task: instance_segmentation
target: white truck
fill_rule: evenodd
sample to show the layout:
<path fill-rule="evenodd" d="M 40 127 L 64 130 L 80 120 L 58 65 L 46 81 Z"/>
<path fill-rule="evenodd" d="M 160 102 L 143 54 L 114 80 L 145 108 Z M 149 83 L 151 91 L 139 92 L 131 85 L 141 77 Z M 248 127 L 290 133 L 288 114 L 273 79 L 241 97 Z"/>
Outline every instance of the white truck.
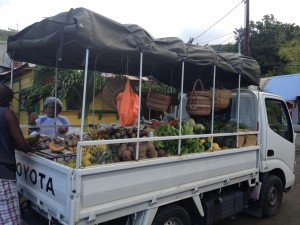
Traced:
<path fill-rule="evenodd" d="M 174 38 L 155 39 L 140 27 L 135 25 L 123 25 L 80 7 L 44 20 L 29 27 L 8 39 L 8 53 L 12 59 L 48 66 L 77 69 L 85 69 L 85 82 L 89 68 L 104 72 L 138 75 L 140 79 L 139 92 L 141 97 L 141 78 L 143 74 L 149 74 L 161 81 L 181 90 L 181 96 L 197 78 L 210 79 L 215 90 L 216 77 L 222 80 L 224 87 L 233 89 L 229 111 L 229 121 L 235 121 L 238 128 L 240 123 L 245 124 L 251 130 L 226 133 L 214 133 L 214 98 L 212 98 L 211 134 L 202 134 L 154 137 L 142 137 L 114 140 L 79 141 L 77 145 L 76 168 L 71 168 L 39 155 L 17 152 L 17 183 L 19 192 L 30 201 L 31 209 L 56 224 L 71 225 L 107 224 L 146 225 L 164 225 L 168 224 L 187 225 L 194 223 L 201 225 L 209 225 L 243 211 L 259 216 L 270 217 L 278 212 L 282 203 L 283 193 L 291 189 L 295 179 L 295 142 L 293 128 L 286 104 L 281 97 L 258 91 L 251 91 L 240 87 L 253 84 L 258 86 L 260 72 L 256 61 L 237 54 L 221 54 L 214 52 L 211 48 L 184 44 L 181 40 Z M 239 136 L 256 135 L 255 144 L 248 146 L 236 146 L 225 150 L 186 154 L 180 154 L 180 145 L 177 155 L 152 159 L 138 160 L 85 167 L 81 168 L 81 147 L 87 145 L 169 140 L 183 140 L 189 138 L 212 138 L 235 136 L 238 143 Z M 84 114 L 82 114 L 81 132 L 83 130 Z M 138 122 L 138 130 L 141 118 L 139 113 Z M 82 112 L 86 111 L 84 100 Z M 182 112 L 178 120 L 182 123 Z M 87 90 L 84 87 L 84 97 Z"/>
<path fill-rule="evenodd" d="M 294 182 L 295 150 L 293 129 L 285 102 L 280 97 L 266 93 L 243 90 L 240 96 L 240 119 L 250 127 L 254 129 L 258 124 L 259 129 L 256 133 L 258 137 L 258 144 L 253 146 L 229 149 L 219 151 L 143 160 L 134 162 L 117 163 L 80 169 L 73 169 L 37 155 L 17 153 L 17 169 L 19 191 L 32 202 L 32 207 L 37 211 L 51 220 L 64 224 L 101 224 L 110 221 L 110 224 L 156 224 L 166 224 L 189 225 L 192 219 L 202 225 L 208 225 L 243 211 L 247 211 L 255 215 L 269 217 L 274 215 L 279 211 L 283 196 L 283 192 L 290 190 Z M 280 111 L 281 123 L 274 126 L 268 122 L 268 107 L 271 105 Z M 236 93 L 232 97 L 233 101 L 231 119 L 236 119 L 234 111 L 237 102 Z M 111 143 L 108 139 L 100 143 Z M 125 141 L 138 141 L 133 138 Z M 147 137 L 139 140 L 146 141 Z M 236 135 L 246 134 L 242 132 Z"/>

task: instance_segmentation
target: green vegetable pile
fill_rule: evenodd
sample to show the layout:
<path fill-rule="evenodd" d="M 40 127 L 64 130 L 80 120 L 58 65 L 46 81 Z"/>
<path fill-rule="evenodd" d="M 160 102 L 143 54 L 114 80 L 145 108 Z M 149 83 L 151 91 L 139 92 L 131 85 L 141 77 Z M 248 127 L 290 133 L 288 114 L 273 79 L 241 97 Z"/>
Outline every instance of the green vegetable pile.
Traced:
<path fill-rule="evenodd" d="M 154 136 L 178 136 L 179 134 L 179 128 L 178 123 L 174 123 L 174 121 L 169 121 L 171 122 L 160 124 L 154 131 Z M 182 139 L 181 146 L 181 154 L 195 153 L 199 153 L 204 151 L 204 147 L 202 147 L 199 143 L 199 139 L 197 138 L 190 138 L 186 139 Z M 162 141 L 155 141 L 154 144 L 156 149 L 163 149 L 168 152 L 169 155 L 177 155 L 178 151 L 178 140 L 166 140 Z M 181 131 L 182 135 L 194 135 L 194 127 L 187 122 L 182 123 L 182 127 Z M 199 129 L 203 130 L 203 127 L 199 128 Z"/>

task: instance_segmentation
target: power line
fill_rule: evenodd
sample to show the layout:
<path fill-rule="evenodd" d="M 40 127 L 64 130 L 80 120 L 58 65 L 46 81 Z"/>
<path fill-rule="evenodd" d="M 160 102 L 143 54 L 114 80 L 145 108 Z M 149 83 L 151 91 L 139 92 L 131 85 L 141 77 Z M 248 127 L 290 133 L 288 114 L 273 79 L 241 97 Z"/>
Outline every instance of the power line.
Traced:
<path fill-rule="evenodd" d="M 234 37 L 234 35 L 231 36 L 219 44 L 222 44 L 227 41 Z"/>
<path fill-rule="evenodd" d="M 245 1 L 243 0 L 231 10 L 220 19 L 215 23 L 199 35 L 195 38 L 193 39 L 196 40 L 197 39 L 209 30 L 218 23 L 222 20 L 234 10 L 241 4 Z"/>
<path fill-rule="evenodd" d="M 226 42 L 232 38 L 234 38 L 234 35 L 231 36 L 225 40 L 217 44 L 212 44 L 215 46 L 221 45 L 225 42 Z M 233 43 L 231 42 L 231 44 L 235 44 Z M 229 43 L 230 42 L 226 43 L 229 44 Z M 208 45 L 211 46 L 213 45 Z"/>
<path fill-rule="evenodd" d="M 213 37 L 202 40 L 204 41 L 197 44 L 200 44 L 207 43 L 207 42 L 219 39 L 229 35 L 232 35 L 232 32 L 225 34 L 217 36 L 218 37 Z"/>

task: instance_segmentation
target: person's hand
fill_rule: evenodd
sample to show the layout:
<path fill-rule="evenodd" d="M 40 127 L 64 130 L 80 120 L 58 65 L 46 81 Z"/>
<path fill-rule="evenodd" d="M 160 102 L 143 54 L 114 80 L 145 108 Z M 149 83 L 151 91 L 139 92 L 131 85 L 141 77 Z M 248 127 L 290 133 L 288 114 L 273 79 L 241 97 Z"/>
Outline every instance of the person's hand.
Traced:
<path fill-rule="evenodd" d="M 58 127 L 58 132 L 61 133 L 67 133 L 68 131 L 68 127 Z"/>
<path fill-rule="evenodd" d="M 29 117 L 29 125 L 36 125 L 35 119 L 36 120 L 39 116 L 39 114 L 35 112 L 32 112 Z"/>

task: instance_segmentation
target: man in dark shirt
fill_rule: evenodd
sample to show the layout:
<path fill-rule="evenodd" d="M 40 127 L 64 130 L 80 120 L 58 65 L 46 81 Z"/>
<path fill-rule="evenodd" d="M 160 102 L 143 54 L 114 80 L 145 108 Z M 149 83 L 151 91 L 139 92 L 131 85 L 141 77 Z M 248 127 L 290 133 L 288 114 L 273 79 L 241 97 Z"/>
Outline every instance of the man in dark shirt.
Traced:
<path fill-rule="evenodd" d="M 16 166 L 15 149 L 20 150 L 24 152 L 29 152 L 31 151 L 30 147 L 24 138 L 23 134 L 20 128 L 18 120 L 15 113 L 10 108 L 11 102 L 13 98 L 13 91 L 5 85 L 0 84 L 0 153 L 0 224 L 4 224 L 21 225 L 21 219 L 18 194 L 15 184 L 16 182 Z"/>

